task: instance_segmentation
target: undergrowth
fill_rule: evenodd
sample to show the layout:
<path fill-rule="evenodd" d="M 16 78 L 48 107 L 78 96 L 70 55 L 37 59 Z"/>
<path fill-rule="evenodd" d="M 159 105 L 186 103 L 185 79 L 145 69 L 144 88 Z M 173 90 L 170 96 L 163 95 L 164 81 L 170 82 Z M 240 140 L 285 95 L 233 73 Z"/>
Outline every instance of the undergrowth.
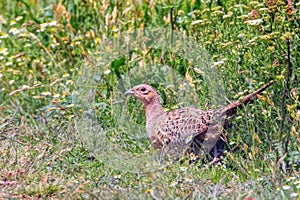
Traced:
<path fill-rule="evenodd" d="M 269 199 L 299 198 L 300 189 L 299 82 L 300 67 L 299 16 L 300 3 L 268 0 L 262 3 L 255 1 L 171 1 L 100 1 L 48 1 L 21 0 L 0 2 L 0 172 L 0 198 L 50 198 L 106 199 L 110 198 L 131 199 L 210 199 L 214 198 L 231 199 Z M 222 81 L 226 103 L 238 99 L 273 79 L 278 81 L 258 97 L 257 101 L 237 113 L 231 121 L 228 146 L 221 165 L 215 166 L 200 162 L 191 164 L 179 162 L 159 168 L 142 166 L 140 171 L 129 171 L 131 166 L 140 166 L 145 152 L 153 153 L 146 135 L 142 137 L 134 132 L 145 132 L 145 120 L 142 105 L 133 99 L 116 99 L 116 93 L 130 88 L 119 88 L 120 79 L 127 76 L 137 66 L 143 68 L 148 63 L 159 66 L 167 65 L 180 76 L 197 95 L 197 107 L 203 109 L 213 108 L 209 88 L 201 70 L 178 54 L 158 49 L 135 49 L 106 63 L 101 61 L 101 53 L 109 50 L 104 41 L 119 38 L 122 33 L 145 30 L 149 28 L 161 28 L 194 38 L 211 55 L 212 65 L 218 72 Z M 90 128 L 99 135 L 99 139 L 107 138 L 101 148 L 111 148 L 116 151 L 106 155 L 104 162 L 92 152 L 78 136 L 82 131 L 82 115 L 83 111 L 91 111 L 90 115 L 94 116 Z M 170 109 L 181 107 L 181 101 L 177 99 L 179 91 L 159 81 L 151 81 L 152 76 L 146 80 L 159 91 L 164 107 Z M 120 125 L 120 118 L 113 106 L 123 104 L 127 113 Z M 89 88 L 77 87 L 78 80 L 85 81 L 95 79 L 97 84 Z M 81 90 L 94 95 L 79 98 Z M 123 125 L 131 126 L 124 130 Z"/>

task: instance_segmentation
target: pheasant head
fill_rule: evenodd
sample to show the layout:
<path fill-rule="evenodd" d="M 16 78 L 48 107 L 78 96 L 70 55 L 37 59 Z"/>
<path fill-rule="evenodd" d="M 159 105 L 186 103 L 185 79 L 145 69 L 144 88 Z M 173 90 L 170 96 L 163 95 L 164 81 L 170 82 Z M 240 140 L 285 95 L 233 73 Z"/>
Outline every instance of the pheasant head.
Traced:
<path fill-rule="evenodd" d="M 156 117 L 164 113 L 166 113 L 165 112 L 161 105 L 159 100 L 159 96 L 155 89 L 149 85 L 145 84 L 141 84 L 136 86 L 131 89 L 128 90 L 123 94 L 128 95 L 132 95 L 136 98 L 142 101 L 144 105 L 146 112 L 146 118 L 147 122 L 148 122 L 155 117 Z"/>
<path fill-rule="evenodd" d="M 154 88 L 149 85 L 143 84 L 135 86 L 131 89 L 128 90 L 123 94 L 128 95 L 132 95 L 136 98 L 142 101 L 145 107 L 146 107 L 150 104 L 156 103 L 158 102 L 159 104 L 159 99 L 158 94 L 155 90 Z"/>

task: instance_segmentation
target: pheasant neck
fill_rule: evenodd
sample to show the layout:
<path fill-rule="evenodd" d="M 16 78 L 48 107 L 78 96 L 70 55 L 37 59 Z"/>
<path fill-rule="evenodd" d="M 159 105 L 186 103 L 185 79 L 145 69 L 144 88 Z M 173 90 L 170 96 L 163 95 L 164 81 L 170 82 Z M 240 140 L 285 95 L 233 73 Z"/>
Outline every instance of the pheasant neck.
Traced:
<path fill-rule="evenodd" d="M 146 116 L 146 121 L 149 122 L 153 119 L 159 116 L 164 113 L 165 113 L 165 112 L 159 101 L 160 100 L 156 100 L 148 104 L 145 104 Z"/>

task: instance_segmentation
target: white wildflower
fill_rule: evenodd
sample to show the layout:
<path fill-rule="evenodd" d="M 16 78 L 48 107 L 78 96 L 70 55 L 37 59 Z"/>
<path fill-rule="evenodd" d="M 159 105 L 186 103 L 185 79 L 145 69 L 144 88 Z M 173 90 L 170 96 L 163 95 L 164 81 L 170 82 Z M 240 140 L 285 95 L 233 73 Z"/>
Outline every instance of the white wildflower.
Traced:
<path fill-rule="evenodd" d="M 0 50 L 0 54 L 5 55 L 7 55 L 9 53 L 7 48 L 1 48 Z"/>
<path fill-rule="evenodd" d="M 178 182 L 176 181 L 172 181 L 170 185 L 172 187 L 174 187 L 178 185 Z"/>
<path fill-rule="evenodd" d="M 254 20 L 249 20 L 244 23 L 246 23 L 253 26 L 258 25 L 259 25 L 264 21 L 261 19 L 256 19 Z"/>
<path fill-rule="evenodd" d="M 298 195 L 298 193 L 291 193 L 291 195 L 289 196 L 293 197 L 297 197 Z"/>
<path fill-rule="evenodd" d="M 182 171 L 186 171 L 187 169 L 187 167 L 180 167 L 181 172 Z"/>
<path fill-rule="evenodd" d="M 47 91 L 45 92 L 41 92 L 41 95 L 46 96 L 50 96 L 51 94 L 51 92 Z"/>
<path fill-rule="evenodd" d="M 106 75 L 110 73 L 111 71 L 112 70 L 108 69 L 104 71 L 105 76 Z"/>
<path fill-rule="evenodd" d="M 8 33 L 2 32 L 0 37 L 1 39 L 6 38 L 8 38 L 9 35 L 7 34 Z"/>
<path fill-rule="evenodd" d="M 19 21 L 23 19 L 23 16 L 19 16 L 14 20 Z"/>
<path fill-rule="evenodd" d="M 56 26 L 57 24 L 57 22 L 53 20 L 49 22 L 48 25 L 49 26 Z"/>
<path fill-rule="evenodd" d="M 15 28 L 11 28 L 9 31 L 9 33 L 13 33 L 11 34 L 16 35 L 20 33 L 21 31 L 19 29 Z"/>
<path fill-rule="evenodd" d="M 281 189 L 285 190 L 289 190 L 291 187 L 289 185 L 285 185 L 281 187 L 283 188 Z"/>

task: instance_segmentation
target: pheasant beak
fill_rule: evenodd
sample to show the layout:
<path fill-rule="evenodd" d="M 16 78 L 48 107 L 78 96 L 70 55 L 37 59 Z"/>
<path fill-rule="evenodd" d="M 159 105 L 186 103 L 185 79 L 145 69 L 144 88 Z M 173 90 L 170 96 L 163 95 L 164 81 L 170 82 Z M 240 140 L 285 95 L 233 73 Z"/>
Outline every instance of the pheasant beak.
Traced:
<path fill-rule="evenodd" d="M 133 95 L 134 93 L 135 92 L 131 89 L 127 90 L 124 94 L 125 95 Z"/>

